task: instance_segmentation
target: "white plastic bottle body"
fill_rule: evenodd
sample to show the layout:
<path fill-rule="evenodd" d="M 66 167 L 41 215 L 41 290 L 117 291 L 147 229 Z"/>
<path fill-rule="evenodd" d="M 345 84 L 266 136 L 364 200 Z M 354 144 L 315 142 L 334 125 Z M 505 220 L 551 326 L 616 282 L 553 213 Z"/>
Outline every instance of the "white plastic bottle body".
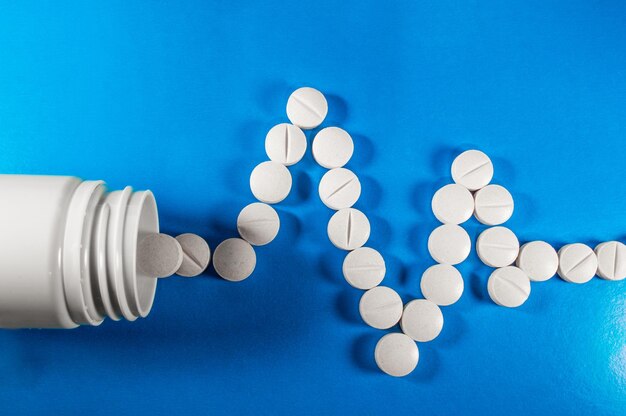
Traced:
<path fill-rule="evenodd" d="M 107 192 L 102 181 L 83 181 L 74 177 L 14 175 L 0 175 L 0 328 L 73 328 L 82 324 L 99 325 L 107 316 L 117 321 L 122 318 L 131 320 L 147 316 L 153 303 L 157 280 L 142 273 L 136 266 L 137 243 L 145 235 L 159 231 L 157 207 L 151 191 L 133 192 L 129 186 L 122 191 Z"/>

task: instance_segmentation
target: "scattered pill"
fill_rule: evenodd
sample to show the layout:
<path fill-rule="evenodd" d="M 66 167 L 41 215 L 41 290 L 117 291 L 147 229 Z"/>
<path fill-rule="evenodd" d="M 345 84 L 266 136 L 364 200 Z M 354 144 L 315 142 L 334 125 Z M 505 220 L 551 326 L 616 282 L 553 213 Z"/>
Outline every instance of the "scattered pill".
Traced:
<path fill-rule="evenodd" d="M 592 279 L 596 273 L 598 268 L 598 260 L 594 251 L 588 245 L 578 243 L 563 246 L 558 252 L 559 262 L 558 275 L 564 280 L 571 283 L 576 283 L 580 284 L 585 283 Z"/>
<path fill-rule="evenodd" d="M 468 257 L 471 249 L 471 241 L 469 236 L 465 230 L 458 225 L 452 224 L 445 224 L 436 228 L 430 235 L 428 241 L 428 249 L 433 259 L 439 263 L 454 265 L 461 263 Z"/>
<path fill-rule="evenodd" d="M 338 211 L 332 216 L 328 224 L 327 230 L 330 241 L 338 248 L 346 250 L 354 250 L 364 245 L 370 237 L 370 223 L 366 216 L 359 210 L 352 208 L 347 208 Z"/>
<path fill-rule="evenodd" d="M 512 308 L 521 306 L 529 297 L 531 288 L 530 284 L 530 280 L 524 271 L 514 266 L 508 266 L 496 269 L 491 274 L 488 280 L 488 292 L 491 299 L 497 304 L 501 306 Z"/>
<path fill-rule="evenodd" d="M 504 223 L 509 220 L 513 213 L 514 209 L 514 201 L 509 191 L 505 188 L 499 185 L 487 185 L 476 192 L 474 196 L 475 202 L 475 216 L 478 221 L 486 225 L 499 225 Z"/>
<path fill-rule="evenodd" d="M 354 250 L 347 254 L 344 260 L 342 269 L 345 280 L 352 286 L 358 289 L 368 290 L 379 285 L 384 278 L 386 271 L 386 267 L 384 259 L 378 251 L 368 247 L 362 247 Z"/>
<path fill-rule="evenodd" d="M 321 92 L 313 88 L 307 87 L 303 87 L 294 91 L 290 96 L 288 100 L 286 109 L 289 120 L 295 125 L 303 129 L 313 129 L 320 125 L 326 117 L 328 110 L 327 100 Z"/>
<path fill-rule="evenodd" d="M 141 240 L 137 248 L 137 264 L 141 271 L 152 277 L 167 277 L 173 275 L 179 268 L 183 260 L 183 251 L 179 242 L 174 238 L 165 234 L 149 234 Z"/>
<path fill-rule="evenodd" d="M 350 135 L 343 129 L 336 127 L 328 127 L 319 131 L 313 140 L 312 149 L 313 156 L 317 163 L 323 167 L 328 169 L 332 169 L 342 167 L 349 161 L 353 154 L 354 148 L 354 144 Z"/>
<path fill-rule="evenodd" d="M 417 366 L 419 359 L 419 351 L 415 342 L 405 334 L 397 333 L 391 333 L 383 336 L 378 342 L 375 348 L 375 361 L 380 370 L 391 376 L 398 377 L 403 377 L 411 373 Z"/>
<path fill-rule="evenodd" d="M 510 229 L 500 226 L 489 228 L 482 232 L 477 239 L 476 247 L 477 253 L 482 262 L 490 267 L 499 268 L 513 264 L 517 258 L 519 253 L 519 241 L 515 234 Z"/>
<path fill-rule="evenodd" d="M 236 282 L 244 280 L 252 274 L 256 265 L 256 255 L 252 246 L 244 240 L 239 238 L 230 238 L 219 244 L 215 250 L 213 257 L 213 264 L 217 274 L 226 280 Z"/>
<path fill-rule="evenodd" d="M 598 268 L 597 273 L 599 277 L 608 280 L 623 280 L 626 276 L 626 245 L 617 241 L 612 241 L 599 244 L 595 250 L 598 260 Z"/>
<path fill-rule="evenodd" d="M 397 292 L 390 288 L 383 286 L 378 286 L 366 291 L 362 296 L 359 303 L 359 312 L 364 322 L 370 326 L 377 329 L 386 329 L 390 328 L 398 323 L 403 313 L 403 304 L 401 299 Z"/>
<path fill-rule="evenodd" d="M 274 240 L 278 233 L 280 226 L 280 221 L 277 212 L 270 206 L 263 203 L 257 202 L 248 205 L 241 211 L 237 219 L 237 228 L 241 237 L 251 244 L 257 246 L 265 245 Z"/>
<path fill-rule="evenodd" d="M 265 147 L 266 152 L 270 160 L 287 166 L 294 165 L 302 159 L 306 151 L 307 145 L 307 141 L 304 132 L 297 126 L 287 123 L 283 123 L 277 125 L 270 129 L 266 136 Z"/>
<path fill-rule="evenodd" d="M 194 277 L 202 274 L 207 267 L 210 261 L 210 248 L 206 241 L 201 237 L 195 234 L 189 233 L 178 235 L 176 238 L 182 249 L 183 255 L 182 263 L 176 272 L 176 274 L 185 277 Z"/>
<path fill-rule="evenodd" d="M 461 274 L 454 266 L 445 264 L 438 264 L 430 267 L 423 273 L 420 284 L 421 292 L 426 299 L 440 306 L 447 306 L 453 304 L 459 300 L 464 290 L 464 282 Z"/>
<path fill-rule="evenodd" d="M 256 166 L 252 172 L 250 179 L 250 186 L 253 194 L 259 201 L 271 204 L 277 203 L 285 199 L 288 195 L 291 189 L 292 183 L 292 178 L 288 169 L 283 165 L 279 163 L 271 161 L 266 161 Z"/>
<path fill-rule="evenodd" d="M 440 333 L 443 327 L 444 319 L 440 308 L 434 303 L 428 300 L 422 299 L 416 299 L 406 304 L 400 321 L 400 325 L 404 333 L 414 340 L 420 342 L 427 342 L 436 338 Z"/>
<path fill-rule="evenodd" d="M 517 260 L 516 265 L 527 274 L 530 280 L 536 282 L 545 281 L 554 276 L 557 272 L 559 261 L 558 255 L 555 249 L 549 244 L 543 241 L 532 241 L 521 246 Z"/>
<path fill-rule="evenodd" d="M 359 199 L 361 192 L 361 185 L 357 176 L 350 170 L 343 168 L 336 168 L 330 170 L 323 175 L 319 185 L 319 194 L 322 201 L 326 206 L 332 209 L 337 210 L 351 207 Z"/>
<path fill-rule="evenodd" d="M 460 224 L 468 220 L 472 215 L 474 211 L 474 198 L 468 189 L 461 185 L 455 184 L 448 184 L 441 188 L 434 194 L 431 205 L 435 217 L 441 222 L 445 224 Z"/>
<path fill-rule="evenodd" d="M 454 182 L 464 186 L 471 191 L 475 191 L 489 184 L 493 176 L 493 165 L 489 157 L 483 152 L 476 150 L 468 150 L 457 156 L 453 162 L 451 172 Z"/>

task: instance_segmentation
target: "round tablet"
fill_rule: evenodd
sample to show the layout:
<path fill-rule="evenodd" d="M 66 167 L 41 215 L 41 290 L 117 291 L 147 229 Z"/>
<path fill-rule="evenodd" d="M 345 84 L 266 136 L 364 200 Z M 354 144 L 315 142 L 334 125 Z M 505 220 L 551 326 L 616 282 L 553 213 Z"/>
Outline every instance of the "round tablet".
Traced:
<path fill-rule="evenodd" d="M 443 327 L 444 319 L 440 308 L 434 303 L 428 300 L 422 299 L 416 299 L 406 304 L 400 321 L 400 325 L 403 332 L 414 340 L 420 342 L 427 342 L 436 338 L 440 333 Z"/>
<path fill-rule="evenodd" d="M 363 293 L 359 303 L 359 312 L 364 322 L 370 326 L 377 329 L 387 329 L 397 324 L 402 315 L 403 305 L 401 298 L 394 290 L 384 286 L 377 286 Z"/>
<path fill-rule="evenodd" d="M 327 207 L 336 210 L 348 208 L 355 204 L 361 193 L 361 185 L 357 176 L 350 170 L 343 168 L 338 168 L 327 171 L 323 176 L 319 185 L 319 194 L 322 201 Z"/>
<path fill-rule="evenodd" d="M 313 140 L 312 149 L 313 156 L 317 163 L 323 167 L 329 169 L 338 168 L 343 166 L 349 161 L 353 154 L 354 146 L 351 136 L 343 129 L 336 127 L 328 127 L 319 131 Z"/>
<path fill-rule="evenodd" d="M 314 88 L 307 87 L 303 87 L 294 91 L 290 96 L 288 100 L 286 110 L 289 120 L 295 125 L 303 129 L 313 129 L 320 125 L 326 117 L 328 110 L 328 104 L 323 94 Z"/>
<path fill-rule="evenodd" d="M 464 290 L 464 282 L 461 273 L 453 266 L 445 264 L 438 264 L 430 267 L 423 273 L 420 284 L 421 292 L 426 299 L 440 306 L 447 306 L 453 304 L 459 300 Z"/>
<path fill-rule="evenodd" d="M 176 272 L 178 275 L 186 277 L 194 277 L 202 274 L 207 267 L 210 261 L 210 249 L 208 243 L 198 235 L 190 233 L 186 233 L 175 237 L 181 246 L 183 254 L 183 260 L 180 266 Z"/>
<path fill-rule="evenodd" d="M 476 150 L 468 150 L 457 156 L 453 162 L 451 172 L 454 182 L 464 186 L 471 191 L 477 190 L 489 184 L 493 176 L 493 165 L 489 157 L 483 152 Z"/>
<path fill-rule="evenodd" d="M 474 198 L 468 189 L 463 186 L 456 184 L 450 184 L 441 188 L 435 193 L 431 204 L 434 215 L 440 221 L 445 224 L 460 224 L 468 220 L 472 215 L 474 211 Z"/>
<path fill-rule="evenodd" d="M 452 224 L 445 224 L 436 228 L 430 235 L 428 241 L 428 249 L 433 259 L 439 263 L 454 265 L 463 262 L 469 255 L 471 248 L 471 241 L 469 235 L 463 228 L 458 225 Z"/>
<path fill-rule="evenodd" d="M 507 266 L 513 264 L 517 258 L 519 253 L 519 241 L 515 234 L 509 229 L 505 227 L 499 226 L 486 229 L 479 236 L 476 244 L 477 254 L 483 263 L 491 267 L 497 268 Z"/>
<path fill-rule="evenodd" d="M 370 232 L 370 223 L 366 216 L 359 210 L 352 208 L 347 208 L 338 211 L 332 216 L 328 224 L 327 230 L 330 241 L 338 248 L 346 250 L 354 250 L 364 245 L 369 238 Z"/>
<path fill-rule="evenodd" d="M 514 266 L 507 266 L 493 271 L 488 280 L 488 291 L 489 295 L 494 302 L 501 306 L 513 308 L 522 305 L 529 297 L 531 288 L 530 284 L 530 280 L 524 271 Z"/>
<path fill-rule="evenodd" d="M 253 194 L 259 201 L 271 204 L 277 203 L 285 199 L 288 195 L 291 189 L 292 183 L 292 178 L 288 169 L 282 164 L 271 161 L 266 161 L 256 166 L 252 172 L 250 179 L 250 186 Z"/>
<path fill-rule="evenodd" d="M 306 152 L 307 142 L 304 132 L 298 127 L 288 123 L 284 123 L 276 125 L 266 134 L 265 149 L 268 156 L 272 161 L 288 166 L 295 164 L 301 160 Z"/>
<path fill-rule="evenodd" d="M 236 282 L 244 280 L 252 274 L 256 265 L 256 255 L 254 249 L 249 243 L 242 239 L 236 238 L 230 238 L 219 244 L 215 250 L 213 257 L 213 264 L 217 274 L 226 280 Z"/>
<path fill-rule="evenodd" d="M 404 334 L 398 333 L 391 333 L 383 336 L 378 342 L 375 348 L 375 360 L 378 367 L 385 373 L 391 376 L 398 377 L 402 377 L 411 373 L 416 367 L 419 360 L 419 351 L 415 342 Z"/>
<path fill-rule="evenodd" d="M 600 277 L 607 280 L 623 280 L 626 276 L 626 245 L 617 241 L 612 241 L 610 242 L 602 243 L 597 246 L 595 250 L 598 260 L 598 268 L 597 272 Z"/>
<path fill-rule="evenodd" d="M 270 206 L 263 203 L 257 202 L 248 205 L 241 211 L 237 219 L 237 228 L 241 237 L 253 245 L 260 246 L 270 243 L 277 236 L 280 226 L 280 221 L 277 212 Z"/>
<path fill-rule="evenodd" d="M 183 252 L 180 243 L 174 238 L 165 234 L 150 234 L 142 239 L 139 243 L 137 249 L 137 264 L 140 270 L 149 276 L 154 277 L 167 277 L 173 275 L 180 267 L 183 261 Z"/>
<path fill-rule="evenodd" d="M 345 280 L 352 286 L 358 289 L 367 290 L 379 285 L 384 278 L 386 271 L 386 267 L 384 259 L 378 251 L 368 247 L 362 247 L 354 250 L 347 254 L 344 260 L 342 269 Z"/>
<path fill-rule="evenodd" d="M 474 196 L 475 202 L 475 216 L 478 221 L 486 225 L 499 225 L 505 223 L 512 216 L 514 209 L 514 202 L 512 197 L 507 189 L 499 185 L 487 185 L 476 192 Z"/>
<path fill-rule="evenodd" d="M 559 262 L 558 275 L 564 280 L 571 283 L 576 283 L 580 284 L 585 283 L 592 279 L 596 273 L 598 268 L 598 260 L 596 255 L 590 247 L 584 244 L 578 243 L 563 246 L 558 252 Z"/>
<path fill-rule="evenodd" d="M 516 263 L 517 266 L 526 273 L 531 281 L 546 281 L 555 275 L 557 271 L 559 262 L 558 255 L 555 249 L 549 244 L 543 241 L 532 241 L 521 246 Z"/>

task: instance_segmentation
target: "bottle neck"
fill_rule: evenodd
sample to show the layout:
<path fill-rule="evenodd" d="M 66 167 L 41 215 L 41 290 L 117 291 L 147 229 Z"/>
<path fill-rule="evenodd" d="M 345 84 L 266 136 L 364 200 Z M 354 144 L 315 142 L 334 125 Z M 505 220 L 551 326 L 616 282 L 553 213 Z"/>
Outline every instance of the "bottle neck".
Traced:
<path fill-rule="evenodd" d="M 156 203 L 150 191 L 133 192 L 130 186 L 121 191 L 107 192 L 102 181 L 85 181 L 79 185 L 72 197 L 68 211 L 62 254 L 63 285 L 66 301 L 70 315 L 77 324 L 99 325 L 107 316 L 114 320 L 126 319 L 132 321 L 138 318 L 147 316 L 152 306 L 156 289 L 157 279 L 149 277 L 138 270 L 136 260 L 137 244 L 143 236 L 159 231 Z"/>

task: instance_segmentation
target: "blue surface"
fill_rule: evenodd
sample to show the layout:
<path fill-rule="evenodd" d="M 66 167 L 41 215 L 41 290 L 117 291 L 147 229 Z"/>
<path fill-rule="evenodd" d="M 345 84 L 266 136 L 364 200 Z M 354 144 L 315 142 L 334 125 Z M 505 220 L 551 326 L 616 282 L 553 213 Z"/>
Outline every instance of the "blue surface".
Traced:
<path fill-rule="evenodd" d="M 495 182 L 508 186 L 516 200 L 516 213 L 508 225 L 524 240 L 545 239 L 556 245 L 626 238 L 626 52 L 626 4 L 616 1 L 412 2 L 355 1 L 331 2 L 157 2 L 0 3 L 0 171 L 7 173 L 71 174 L 90 179 L 105 179 L 113 190 L 128 185 L 155 191 L 164 232 L 200 232 L 212 245 L 234 235 L 238 211 L 253 199 L 248 187 L 248 173 L 264 158 L 264 135 L 273 124 L 286 121 L 284 106 L 291 90 L 304 85 L 317 87 L 329 96 L 330 112 L 326 125 L 340 125 L 355 135 L 356 155 L 349 165 L 363 179 L 363 196 L 357 206 L 370 216 L 373 226 L 371 244 L 385 255 L 390 270 L 385 281 L 407 300 L 419 296 L 419 277 L 431 262 L 426 251 L 426 237 L 436 224 L 428 205 L 435 189 L 448 181 L 451 159 L 463 149 L 480 148 L 495 160 Z M 216 278 L 213 271 L 198 279 L 171 278 L 160 282 L 152 314 L 137 323 L 114 322 L 70 331 L 29 330 L 0 332 L 0 414 L 30 414 L 382 414 L 564 414 L 622 415 L 626 413 L 626 283 L 595 280 L 582 286 L 555 279 L 533 286 L 530 300 L 516 311 L 497 307 L 486 297 L 487 270 L 474 255 L 462 266 L 467 288 L 459 304 L 444 309 L 445 327 L 439 339 L 421 346 L 418 370 L 401 380 L 379 374 L 372 359 L 375 342 L 384 333 L 362 325 L 356 312 L 360 292 L 348 287 L 340 273 L 342 254 L 329 244 L 324 230 L 331 212 L 320 203 L 315 187 L 323 172 L 309 155 L 291 170 L 296 182 L 291 196 L 277 207 L 284 225 L 275 243 L 258 249 L 258 266 L 253 277 L 237 285 Z M 483 228 L 473 221 L 467 225 L 473 237 Z"/>

